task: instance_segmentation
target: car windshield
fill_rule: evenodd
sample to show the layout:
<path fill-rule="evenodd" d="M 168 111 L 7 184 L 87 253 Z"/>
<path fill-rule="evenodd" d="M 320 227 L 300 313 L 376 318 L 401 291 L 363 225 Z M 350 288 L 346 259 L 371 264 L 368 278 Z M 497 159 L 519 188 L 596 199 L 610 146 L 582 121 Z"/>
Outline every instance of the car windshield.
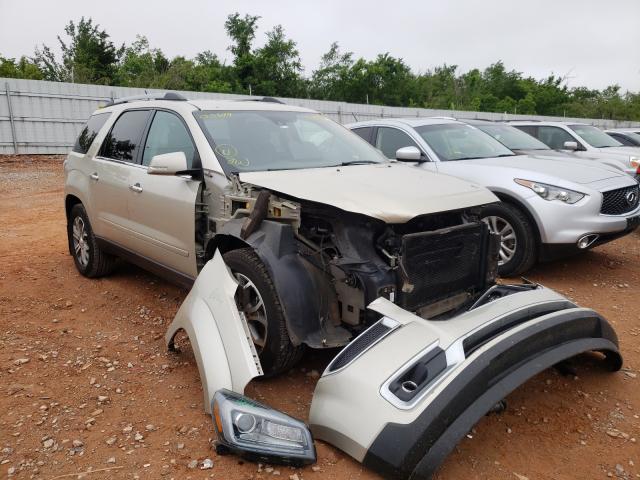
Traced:
<path fill-rule="evenodd" d="M 589 125 L 570 125 L 569 128 L 578 134 L 588 144 L 595 148 L 599 148 L 618 147 L 623 145 L 619 142 L 599 129 Z"/>
<path fill-rule="evenodd" d="M 442 161 L 477 159 L 506 156 L 515 156 L 513 152 L 489 135 L 469 125 L 452 123 L 448 124 L 426 125 L 414 128 Z"/>
<path fill-rule="evenodd" d="M 372 163 L 382 163 L 388 161 L 381 153 L 357 135 L 320 114 L 316 113 L 280 111 L 202 111 L 193 113 L 226 173 L 273 170 L 301 169 Z"/>
<path fill-rule="evenodd" d="M 498 125 L 477 125 L 477 128 L 490 135 L 511 150 L 551 150 L 548 146 L 530 135 L 512 126 L 496 124 Z"/>

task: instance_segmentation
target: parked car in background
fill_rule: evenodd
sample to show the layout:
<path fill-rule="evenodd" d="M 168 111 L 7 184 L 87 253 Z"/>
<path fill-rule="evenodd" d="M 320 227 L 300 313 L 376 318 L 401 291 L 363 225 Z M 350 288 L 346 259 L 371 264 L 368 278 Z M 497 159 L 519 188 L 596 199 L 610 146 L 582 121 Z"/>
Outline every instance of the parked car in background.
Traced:
<path fill-rule="evenodd" d="M 640 134 L 634 131 L 616 130 L 606 130 L 605 133 L 606 133 L 621 143 L 622 145 L 634 147 L 640 147 Z"/>
<path fill-rule="evenodd" d="M 458 121 L 441 118 L 409 118 L 405 119 L 383 119 L 354 123 L 347 126 L 390 158 L 418 163 L 421 168 L 455 176 L 486 186 L 503 201 L 484 207 L 481 216 L 493 232 L 500 234 L 502 238 L 499 272 L 505 276 L 523 273 L 538 260 L 547 260 L 588 249 L 624 235 L 635 229 L 640 221 L 639 184 L 628 176 L 608 168 L 588 165 L 577 166 L 572 162 L 560 161 L 550 157 L 534 157 L 516 154 L 494 138 L 475 127 Z"/>
<path fill-rule="evenodd" d="M 617 171 L 629 174 L 636 173 L 628 165 L 628 163 L 616 158 L 594 155 L 589 157 L 579 156 L 574 151 L 562 150 L 554 150 L 534 137 L 513 126 L 508 123 L 483 120 L 460 120 L 468 124 L 476 127 L 493 137 L 508 148 L 516 153 L 537 157 L 550 157 L 556 160 L 575 163 L 575 168 L 581 168 L 585 162 L 592 161 L 600 167 L 608 168 L 612 168 Z"/>
<path fill-rule="evenodd" d="M 627 173 L 635 177 L 640 167 L 640 148 L 625 146 L 596 127 L 587 124 L 570 122 L 524 121 L 513 121 L 508 123 L 533 136 L 553 149 L 558 150 L 574 152 L 577 156 L 585 158 L 606 158 L 616 159 L 624 162 Z"/>

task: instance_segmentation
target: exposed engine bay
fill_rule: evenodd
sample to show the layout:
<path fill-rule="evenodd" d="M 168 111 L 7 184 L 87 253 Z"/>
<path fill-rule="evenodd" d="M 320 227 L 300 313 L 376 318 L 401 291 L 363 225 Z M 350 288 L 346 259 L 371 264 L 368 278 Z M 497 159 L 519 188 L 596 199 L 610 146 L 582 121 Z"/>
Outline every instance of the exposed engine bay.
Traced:
<path fill-rule="evenodd" d="M 236 245 L 239 240 L 253 246 L 271 272 L 285 310 L 290 315 L 301 315 L 308 320 L 303 324 L 290 317 L 290 332 L 293 343 L 305 343 L 315 348 L 340 346 L 379 319 L 379 315 L 365 307 L 377 298 L 385 298 L 424 318 L 445 319 L 471 303 L 495 282 L 497 271 L 498 237 L 491 234 L 484 223 L 479 222 L 479 207 L 422 215 L 401 224 L 389 224 L 379 219 L 342 210 L 332 206 L 293 198 L 241 182 L 234 176 L 230 190 L 224 192 L 223 211 L 209 213 L 206 232 L 200 235 L 204 250 L 213 253 L 217 247 L 224 251 L 225 240 Z M 305 307 L 300 300 L 300 295 L 309 297 Z"/>

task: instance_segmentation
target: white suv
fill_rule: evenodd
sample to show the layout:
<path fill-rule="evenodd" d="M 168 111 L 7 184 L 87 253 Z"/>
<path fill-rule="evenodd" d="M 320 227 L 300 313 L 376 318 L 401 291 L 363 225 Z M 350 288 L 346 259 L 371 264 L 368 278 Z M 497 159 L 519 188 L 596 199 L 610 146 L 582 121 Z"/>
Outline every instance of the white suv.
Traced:
<path fill-rule="evenodd" d="M 623 161 L 623 171 L 633 177 L 640 175 L 640 147 L 630 147 L 624 145 L 598 128 L 588 124 L 572 122 L 526 121 L 513 121 L 509 124 L 531 135 L 544 143 L 552 149 L 572 152 L 577 156 L 590 160 L 601 161 L 605 159 Z"/>
<path fill-rule="evenodd" d="M 91 278 L 110 273 L 117 255 L 185 285 L 191 285 L 205 264 L 219 251 L 241 286 L 237 300 L 245 316 L 264 369 L 271 374 L 285 369 L 298 359 L 303 345 L 319 348 L 341 346 L 373 322 L 375 315 L 365 306 L 382 295 L 402 307 L 434 316 L 449 312 L 481 294 L 494 281 L 497 265 L 497 240 L 476 217 L 481 207 L 499 200 L 485 188 L 455 178 L 415 169 L 405 164 L 390 161 L 349 130 L 311 110 L 268 101 L 189 101 L 174 94 L 159 99 L 121 100 L 94 113 L 65 162 L 65 195 L 69 248 L 79 272 Z M 453 262 L 429 263 L 422 256 L 438 256 L 446 246 L 448 259 L 458 258 L 462 269 Z"/>

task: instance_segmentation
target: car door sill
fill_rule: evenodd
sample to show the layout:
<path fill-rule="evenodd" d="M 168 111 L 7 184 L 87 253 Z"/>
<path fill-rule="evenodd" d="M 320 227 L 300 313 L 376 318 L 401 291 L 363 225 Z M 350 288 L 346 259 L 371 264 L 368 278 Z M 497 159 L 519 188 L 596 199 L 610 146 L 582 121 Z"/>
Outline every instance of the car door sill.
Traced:
<path fill-rule="evenodd" d="M 116 243 L 101 237 L 96 237 L 99 247 L 106 252 L 122 258 L 171 282 L 187 289 L 192 287 L 195 280 L 196 279 L 165 265 L 159 263 L 147 257 L 134 252 Z"/>

